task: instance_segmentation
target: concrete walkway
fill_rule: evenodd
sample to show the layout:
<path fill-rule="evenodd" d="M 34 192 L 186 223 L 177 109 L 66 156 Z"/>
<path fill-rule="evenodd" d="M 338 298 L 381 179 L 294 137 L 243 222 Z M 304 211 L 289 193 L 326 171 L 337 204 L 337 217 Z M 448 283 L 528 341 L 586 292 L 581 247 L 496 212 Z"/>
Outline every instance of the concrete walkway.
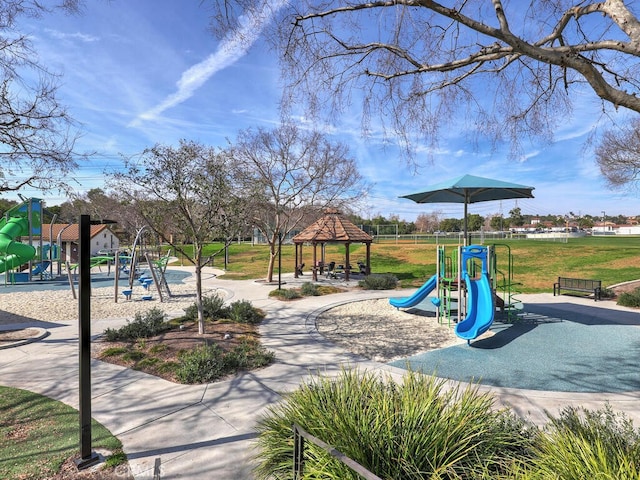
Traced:
<path fill-rule="evenodd" d="M 333 296 L 309 297 L 291 303 L 268 298 L 268 292 L 276 287 L 249 281 L 230 281 L 216 276 L 213 268 L 205 273 L 206 285 L 226 289 L 228 300 L 246 299 L 267 312 L 267 317 L 261 327 L 263 345 L 276 353 L 276 362 L 267 368 L 238 375 L 231 380 L 207 385 L 179 385 L 139 372 L 97 361 L 92 362 L 92 416 L 121 440 L 136 479 L 151 479 L 158 468 L 162 479 L 252 479 L 254 425 L 267 408 L 280 400 L 283 393 L 296 388 L 305 377 L 316 372 L 336 373 L 343 366 L 356 366 L 361 369 L 384 371 L 399 379 L 405 371 L 358 357 L 326 341 L 315 331 L 314 316 L 331 304 L 388 296 L 388 292 L 366 292 L 357 290 Z M 78 408 L 78 325 L 52 322 L 34 322 L 34 326 L 48 329 L 50 335 L 36 342 L 0 351 L 0 383 L 44 394 Z M 614 409 L 625 412 L 640 427 L 640 392 L 587 394 L 520 390 L 506 388 L 482 387 L 493 392 L 499 404 L 510 406 L 515 412 L 540 424 L 545 423 L 546 411 L 554 414 L 567 405 L 580 405 L 595 409 L 609 402 Z M 577 309 L 594 305 L 594 301 L 569 297 L 555 298 L 549 294 L 519 296 L 528 305 L 545 306 L 556 302 L 560 308 Z M 618 307 L 612 302 L 598 302 L 597 307 L 610 321 L 615 321 L 617 311 L 636 312 Z M 96 334 L 115 324 L 109 320 L 93 321 L 92 333 Z M 287 276 L 285 288 L 304 281 Z"/>

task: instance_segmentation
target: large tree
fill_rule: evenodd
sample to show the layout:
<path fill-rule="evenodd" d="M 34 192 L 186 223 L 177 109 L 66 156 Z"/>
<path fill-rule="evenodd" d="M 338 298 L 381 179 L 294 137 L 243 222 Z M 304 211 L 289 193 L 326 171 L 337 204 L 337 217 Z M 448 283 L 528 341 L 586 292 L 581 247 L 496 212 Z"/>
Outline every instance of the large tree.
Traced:
<path fill-rule="evenodd" d="M 60 76 L 50 71 L 40 62 L 32 43 L 27 35 L 16 30 L 20 17 L 35 17 L 47 13 L 53 8 L 62 8 L 68 11 L 76 11 L 80 0 L 61 0 L 47 4 L 34 0 L 3 0 L 0 4 L 0 192 L 19 190 L 27 185 L 38 188 L 64 187 L 68 182 L 68 173 L 76 167 L 74 148 L 76 137 L 74 123 L 57 98 L 57 84 Z"/>
<path fill-rule="evenodd" d="M 637 187 L 640 177 L 640 119 L 636 119 L 616 129 L 611 129 L 605 132 L 596 150 L 596 160 L 601 172 L 611 188 L 632 188 Z"/>
<path fill-rule="evenodd" d="M 453 113 L 463 113 L 471 129 L 497 140 L 507 140 L 517 147 L 522 138 L 534 135 L 551 138 L 556 127 L 570 115 L 572 103 L 582 101 L 589 91 L 607 106 L 640 112 L 640 83 L 637 78 L 640 52 L 640 22 L 635 4 L 621 0 L 590 1 L 574 0 L 519 1 L 455 0 L 444 2 L 415 0 L 345 1 L 300 0 L 286 3 L 267 0 L 217 0 L 212 20 L 218 32 L 225 32 L 251 17 L 264 22 L 265 15 L 241 16 L 248 11 L 265 11 L 271 4 L 270 15 L 274 19 L 265 33 L 279 51 L 289 89 L 285 99 L 297 103 L 303 101 L 307 113 L 328 107 L 334 112 L 350 108 L 354 101 L 360 100 L 364 128 L 369 129 L 374 119 L 389 128 L 393 134 L 417 135 L 434 140 Z"/>
<path fill-rule="evenodd" d="M 196 287 L 196 300 L 200 333 L 204 333 L 204 322 L 202 302 L 202 268 L 210 259 L 203 254 L 203 247 L 214 239 L 222 239 L 229 243 L 241 231 L 245 224 L 246 215 L 243 193 L 226 158 L 213 148 L 191 141 L 181 140 L 178 147 L 159 145 L 147 149 L 139 156 L 127 159 L 124 171 L 112 174 L 112 185 L 121 195 L 128 197 L 132 205 L 144 219 L 151 230 L 195 265 Z M 185 248 L 184 239 L 189 243 L 189 248 Z"/>
<path fill-rule="evenodd" d="M 252 206 L 249 221 L 260 231 L 269 244 L 270 252 L 266 281 L 273 281 L 274 264 L 279 252 L 281 240 L 313 212 L 317 213 L 326 206 L 339 207 L 343 204 L 348 205 L 362 195 L 364 186 L 354 160 L 350 155 L 346 145 L 329 141 L 325 135 L 315 131 L 306 131 L 290 124 L 285 124 L 270 131 L 264 128 L 243 130 L 226 151 L 227 158 L 238 168 L 238 177 L 242 183 L 242 190 L 249 195 Z"/>

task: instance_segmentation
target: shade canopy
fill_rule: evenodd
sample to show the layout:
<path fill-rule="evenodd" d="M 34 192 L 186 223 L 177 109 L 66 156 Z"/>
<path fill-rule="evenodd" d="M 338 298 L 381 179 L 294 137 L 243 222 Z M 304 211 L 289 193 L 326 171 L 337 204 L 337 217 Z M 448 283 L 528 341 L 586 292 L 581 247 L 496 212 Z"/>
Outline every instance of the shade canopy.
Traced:
<path fill-rule="evenodd" d="M 399 198 L 407 198 L 419 203 L 464 203 L 464 240 L 467 241 L 467 205 L 472 203 L 510 199 L 527 198 L 534 198 L 532 193 L 533 187 L 470 175 L 463 176 L 432 185 L 422 192 L 402 196 Z"/>
<path fill-rule="evenodd" d="M 465 175 L 430 186 L 423 192 L 403 196 L 400 198 L 407 198 L 419 203 L 473 203 L 508 199 L 527 198 L 533 198 L 532 187 L 470 175 Z"/>

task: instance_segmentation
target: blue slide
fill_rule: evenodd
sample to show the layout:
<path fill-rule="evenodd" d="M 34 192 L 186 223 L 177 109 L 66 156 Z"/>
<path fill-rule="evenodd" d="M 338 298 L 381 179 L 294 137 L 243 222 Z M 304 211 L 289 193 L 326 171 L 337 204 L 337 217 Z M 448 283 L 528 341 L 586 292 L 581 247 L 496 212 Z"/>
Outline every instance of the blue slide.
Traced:
<path fill-rule="evenodd" d="M 478 250 L 483 247 L 472 246 L 465 248 L 477 249 L 469 255 L 483 260 L 483 274 L 477 279 L 471 279 L 465 268 L 463 274 L 467 291 L 467 314 L 464 320 L 463 320 L 455 326 L 455 332 L 461 339 L 466 339 L 468 343 L 482 334 L 487 331 L 493 322 L 495 310 L 495 302 L 489 278 L 485 267 L 487 259 L 480 256 L 483 252 Z M 463 261 L 465 253 L 463 250 Z M 463 262 L 463 266 L 467 262 Z"/>
<path fill-rule="evenodd" d="M 437 285 L 437 275 L 434 275 L 426 282 L 412 295 L 408 297 L 392 298 L 389 299 L 389 303 L 393 306 L 397 308 L 407 308 L 412 307 L 422 302 Z"/>

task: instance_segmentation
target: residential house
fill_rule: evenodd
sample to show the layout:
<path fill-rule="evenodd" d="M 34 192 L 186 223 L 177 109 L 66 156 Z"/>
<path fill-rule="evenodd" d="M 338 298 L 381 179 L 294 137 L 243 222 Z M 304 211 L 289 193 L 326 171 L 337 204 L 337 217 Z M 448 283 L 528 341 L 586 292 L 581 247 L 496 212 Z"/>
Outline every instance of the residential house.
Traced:
<path fill-rule="evenodd" d="M 42 224 L 42 242 L 45 247 L 52 244 L 59 245 L 61 253 L 61 260 L 74 263 L 78 261 L 79 241 L 80 224 Z M 109 227 L 107 224 L 90 225 L 90 253 L 93 256 L 108 252 L 114 252 L 118 250 L 120 245 L 120 240 Z"/>

